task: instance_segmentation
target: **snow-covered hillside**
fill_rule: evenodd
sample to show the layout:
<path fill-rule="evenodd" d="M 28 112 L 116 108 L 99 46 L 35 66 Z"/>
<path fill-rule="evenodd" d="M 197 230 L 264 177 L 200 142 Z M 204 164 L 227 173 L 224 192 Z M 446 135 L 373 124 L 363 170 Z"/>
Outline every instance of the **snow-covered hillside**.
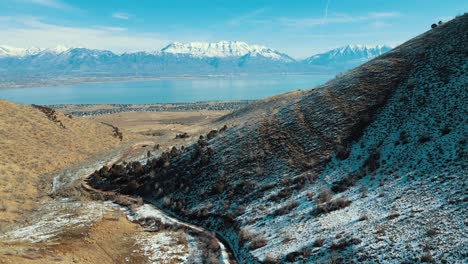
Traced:
<path fill-rule="evenodd" d="M 229 126 L 201 137 L 196 144 L 179 149 L 175 147 L 143 165 L 135 164 L 102 170 L 92 175 L 91 182 L 95 187 L 144 197 L 192 222 L 200 224 L 221 234 L 242 263 L 467 263 L 467 155 L 467 150 L 468 50 L 467 41 L 468 13 L 435 28 L 314 89 L 265 99 L 219 121 L 219 128 L 226 122 Z"/>

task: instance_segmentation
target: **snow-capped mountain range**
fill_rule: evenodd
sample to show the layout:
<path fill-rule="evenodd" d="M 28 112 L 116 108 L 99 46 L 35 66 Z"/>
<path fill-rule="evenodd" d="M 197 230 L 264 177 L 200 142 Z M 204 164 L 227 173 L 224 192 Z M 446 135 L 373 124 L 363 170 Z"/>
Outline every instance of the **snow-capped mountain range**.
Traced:
<path fill-rule="evenodd" d="M 42 53 L 53 53 L 58 54 L 66 51 L 70 49 L 72 49 L 61 45 L 59 45 L 54 48 L 40 48 L 36 47 L 24 48 L 20 48 L 3 45 L 4 46 L 0 46 L 0 58 L 5 57 L 22 57 L 36 55 Z"/>
<path fill-rule="evenodd" d="M 119 54 L 104 50 L 59 46 L 52 48 L 19 48 L 7 46 L 0 46 L 0 82 L 16 84 L 20 81 L 36 78 L 41 80 L 53 78 L 66 79 L 70 77 L 76 78 L 85 76 L 92 79 L 107 78 L 157 77 L 186 75 L 195 76 L 218 75 L 249 74 L 306 73 L 326 73 L 335 74 L 357 66 L 389 50 L 389 46 L 372 46 L 350 45 L 312 56 L 304 60 L 296 60 L 286 54 L 264 46 L 252 45 L 238 41 L 221 41 L 214 43 L 193 42 L 189 43 L 174 42 L 156 52 L 130 52 Z"/>
<path fill-rule="evenodd" d="M 287 62 L 291 62 L 295 60 L 285 54 L 264 46 L 256 45 L 250 45 L 244 42 L 234 41 L 222 41 L 215 43 L 195 42 L 185 43 L 175 42 L 170 44 L 161 50 L 162 53 L 181 54 L 188 54 L 195 57 L 214 57 L 218 58 L 233 57 L 241 57 L 246 55 L 255 56 L 261 56 L 275 60 L 279 60 Z"/>
<path fill-rule="evenodd" d="M 159 51 L 146 53 L 155 55 L 162 54 L 174 54 L 187 55 L 199 58 L 215 58 L 240 57 L 248 55 L 253 57 L 260 56 L 286 62 L 293 62 L 294 59 L 285 54 L 264 46 L 256 45 L 250 45 L 244 42 L 236 41 L 221 41 L 216 43 L 196 42 L 191 42 L 187 43 L 175 42 L 168 45 Z M 66 47 L 62 45 L 58 45 L 57 47 L 48 49 L 35 47 L 27 48 L 20 48 L 8 46 L 0 46 L 0 57 L 22 57 L 36 55 L 46 52 L 58 54 L 66 52 L 75 48 Z M 129 52 L 125 54 L 140 53 L 142 52 Z"/>
<path fill-rule="evenodd" d="M 314 55 L 304 60 L 305 63 L 312 65 L 333 66 L 343 68 L 348 68 L 348 66 L 356 66 L 365 62 L 390 50 L 391 50 L 391 46 L 381 45 L 372 46 L 362 45 L 348 45 L 343 47 L 337 48 L 324 53 Z"/>
<path fill-rule="evenodd" d="M 264 46 L 258 45 L 250 45 L 244 42 L 238 41 L 221 41 L 216 43 L 198 42 L 190 42 L 188 43 L 174 42 L 163 48 L 159 51 L 147 53 L 148 52 L 129 52 L 124 54 L 144 53 L 153 55 L 168 54 L 173 54 L 186 55 L 199 58 L 216 58 L 239 57 L 247 55 L 254 57 L 259 56 L 287 62 L 294 62 L 295 60 L 286 54 Z M 356 59 L 365 61 L 373 58 L 391 49 L 391 47 L 383 45 L 370 46 L 368 45 L 356 45 L 352 44 L 308 57 L 303 62 L 310 64 L 323 64 L 327 62 L 333 61 L 352 60 Z M 35 47 L 25 48 L 21 48 L 4 45 L 0 47 L 0 58 L 5 57 L 23 57 L 37 55 L 45 52 L 55 54 L 60 54 L 73 49 L 77 49 L 82 47 L 68 47 L 61 45 L 51 48 L 41 48 Z"/>

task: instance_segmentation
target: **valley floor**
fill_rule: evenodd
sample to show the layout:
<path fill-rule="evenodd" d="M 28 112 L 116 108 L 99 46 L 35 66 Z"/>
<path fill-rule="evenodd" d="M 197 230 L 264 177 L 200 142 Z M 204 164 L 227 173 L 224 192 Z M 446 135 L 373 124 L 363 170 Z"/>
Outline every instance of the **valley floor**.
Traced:
<path fill-rule="evenodd" d="M 118 127 L 128 140 L 105 151 L 98 155 L 83 156 L 84 159 L 71 162 L 50 173 L 41 173 L 42 168 L 38 168 L 35 182 L 41 182 L 40 186 L 31 187 L 36 195 L 30 197 L 28 210 L 21 209 L 21 201 L 5 204 L 8 200 L 15 201 L 14 197 L 20 198 L 27 194 L 16 191 L 22 189 L 22 181 L 10 181 L 8 192 L 1 195 L 13 198 L 3 199 L 0 219 L 3 223 L 0 238 L 0 263 L 177 263 L 183 260 L 195 261 L 206 257 L 217 258 L 225 257 L 226 253 L 218 255 L 206 253 L 218 251 L 221 244 L 213 242 L 217 240 L 210 234 L 198 234 L 176 222 L 170 222 L 161 229 L 160 223 L 168 220 L 160 215 L 152 219 L 152 223 L 147 223 L 149 216 L 138 216 L 146 210 L 133 211 L 111 202 L 106 202 L 98 199 L 81 188 L 82 179 L 103 165 L 118 162 L 136 160 L 145 161 L 148 156 L 155 156 L 175 145 L 189 144 L 216 127 L 213 122 L 230 111 L 205 111 L 161 112 L 124 112 L 86 117 L 73 117 L 73 120 L 96 123 L 105 123 L 104 127 Z M 9 161 L 0 167 L 7 171 L 12 166 L 22 166 Z M 38 163 L 47 156 L 35 155 L 30 162 L 36 159 Z M 79 106 L 70 106 L 77 110 Z M 60 156 L 56 157 L 60 163 Z M 3 220 L 3 216 L 10 217 Z"/>

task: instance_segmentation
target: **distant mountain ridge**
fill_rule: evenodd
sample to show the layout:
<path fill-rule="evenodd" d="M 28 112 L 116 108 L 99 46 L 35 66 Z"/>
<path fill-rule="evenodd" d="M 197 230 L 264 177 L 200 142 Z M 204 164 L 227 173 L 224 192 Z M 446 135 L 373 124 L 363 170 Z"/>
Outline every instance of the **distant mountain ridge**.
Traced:
<path fill-rule="evenodd" d="M 65 83 L 72 80 L 76 82 L 95 81 L 119 78 L 137 78 L 183 76 L 233 75 L 244 74 L 302 74 L 306 73 L 329 74 L 335 74 L 356 66 L 390 49 L 386 46 L 378 46 L 372 47 L 357 45 L 350 45 L 321 54 L 315 55 L 304 60 L 296 60 L 286 54 L 264 46 L 252 45 L 238 41 L 222 41 L 213 43 L 194 42 L 188 43 L 173 42 L 159 51 L 151 52 L 129 52 L 121 54 L 117 54 L 111 51 L 85 48 L 72 48 L 61 46 L 46 49 L 42 48 L 18 48 L 7 46 L 0 46 L 0 88 L 34 86 L 39 83 L 45 85 L 58 82 Z"/>
<path fill-rule="evenodd" d="M 71 49 L 61 45 L 59 45 L 54 48 L 40 48 L 36 47 L 24 48 L 20 48 L 3 45 L 4 46 L 0 46 L 0 58 L 5 57 L 23 57 L 28 56 L 37 55 L 41 53 L 54 53 L 58 54 L 68 50 Z"/>
<path fill-rule="evenodd" d="M 349 45 L 342 47 L 331 50 L 324 53 L 314 55 L 302 61 L 309 65 L 329 66 L 342 69 L 347 68 L 351 68 L 359 65 L 390 50 L 391 50 L 391 46 L 383 45 L 370 46 L 364 45 Z"/>
<path fill-rule="evenodd" d="M 159 51 L 151 52 L 138 51 L 132 52 L 127 52 L 120 55 L 139 54 L 151 55 L 172 54 L 184 55 L 201 58 L 218 58 L 250 56 L 261 56 L 286 62 L 301 61 L 308 64 L 326 63 L 326 59 L 334 61 L 338 61 L 341 58 L 366 60 L 371 59 L 391 49 L 389 45 L 377 45 L 373 46 L 356 44 L 352 44 L 331 50 L 326 52 L 313 55 L 303 60 L 296 60 L 288 55 L 265 46 L 257 45 L 250 45 L 244 42 L 238 41 L 221 41 L 212 43 L 204 42 L 190 42 L 186 43 L 176 42 L 170 43 Z M 6 45 L 0 45 L 0 58 L 9 57 L 21 57 L 37 55 L 45 52 L 59 54 L 72 50 L 77 49 L 99 52 L 110 52 L 118 56 L 119 55 L 111 51 L 78 47 L 67 47 L 62 45 L 58 45 L 53 48 L 40 48 L 36 47 L 22 48 L 14 47 Z"/>

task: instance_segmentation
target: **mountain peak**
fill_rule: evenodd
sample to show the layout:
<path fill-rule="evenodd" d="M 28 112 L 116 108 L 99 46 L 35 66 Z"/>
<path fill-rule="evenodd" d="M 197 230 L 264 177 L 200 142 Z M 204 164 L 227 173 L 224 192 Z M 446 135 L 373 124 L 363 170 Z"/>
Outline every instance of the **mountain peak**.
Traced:
<path fill-rule="evenodd" d="M 354 44 L 350 44 L 345 46 L 330 50 L 324 53 L 317 54 L 305 59 L 303 62 L 307 64 L 318 65 L 340 66 L 344 66 L 347 68 L 352 68 L 348 65 L 356 66 L 364 62 L 380 55 L 392 49 L 387 45 L 370 45 Z"/>
<path fill-rule="evenodd" d="M 189 43 L 173 42 L 161 50 L 162 53 L 179 54 L 184 54 L 196 57 L 224 58 L 225 57 L 241 57 L 247 55 L 255 56 L 259 55 L 273 59 L 286 61 L 289 62 L 294 60 L 286 55 L 265 46 L 257 45 L 250 45 L 244 42 L 238 41 L 227 41 L 223 40 L 218 42 L 187 42 Z"/>
<path fill-rule="evenodd" d="M 59 44 L 59 45 L 56 46 L 56 47 L 48 49 L 49 50 L 57 53 L 61 53 L 69 50 L 73 48 L 69 47 Z"/>

